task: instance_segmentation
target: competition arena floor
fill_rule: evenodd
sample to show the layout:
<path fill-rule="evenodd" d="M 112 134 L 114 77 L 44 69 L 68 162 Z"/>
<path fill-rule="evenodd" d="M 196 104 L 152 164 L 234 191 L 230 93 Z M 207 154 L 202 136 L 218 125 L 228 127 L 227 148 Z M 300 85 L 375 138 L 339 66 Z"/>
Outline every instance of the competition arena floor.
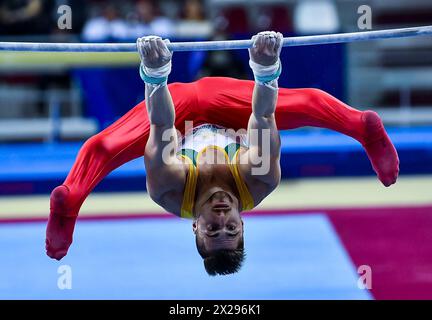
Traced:
<path fill-rule="evenodd" d="M 238 274 L 214 278 L 207 275 L 195 247 L 190 222 L 166 214 L 143 193 L 122 193 L 94 194 L 84 204 L 69 254 L 60 262 L 49 259 L 44 252 L 45 223 L 49 204 L 48 196 L 21 196 L 0 198 L 0 248 L 2 256 L 0 267 L 0 299 L 432 299 L 432 235 L 429 231 L 432 227 L 432 176 L 402 176 L 396 185 L 388 189 L 381 186 L 375 178 L 315 179 L 287 180 L 253 212 L 245 214 L 245 245 L 247 256 L 244 266 Z M 68 264 L 72 271 L 72 290 L 60 290 L 57 285 L 58 267 Z M 368 290 L 358 288 L 358 267 L 368 264 L 372 271 L 372 289 Z"/>

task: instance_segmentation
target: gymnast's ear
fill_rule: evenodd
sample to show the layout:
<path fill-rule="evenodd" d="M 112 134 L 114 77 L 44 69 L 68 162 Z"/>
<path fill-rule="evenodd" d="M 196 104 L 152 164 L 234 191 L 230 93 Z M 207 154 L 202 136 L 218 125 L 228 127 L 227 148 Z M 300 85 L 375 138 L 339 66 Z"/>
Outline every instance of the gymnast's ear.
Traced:
<path fill-rule="evenodd" d="M 197 222 L 198 221 L 194 220 L 192 226 L 193 233 L 196 234 L 197 232 Z"/>

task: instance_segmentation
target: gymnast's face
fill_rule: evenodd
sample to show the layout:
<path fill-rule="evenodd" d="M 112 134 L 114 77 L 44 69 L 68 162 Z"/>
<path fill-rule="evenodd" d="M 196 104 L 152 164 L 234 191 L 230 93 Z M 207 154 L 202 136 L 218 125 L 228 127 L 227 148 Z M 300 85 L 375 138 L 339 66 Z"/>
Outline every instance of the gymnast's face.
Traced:
<path fill-rule="evenodd" d="M 197 240 L 204 246 L 205 250 L 209 253 L 220 250 L 234 250 L 238 248 L 240 242 L 243 238 L 243 222 L 240 216 L 238 199 L 232 194 L 217 188 L 204 194 L 202 198 L 197 200 L 195 208 L 197 213 L 197 217 L 193 224 L 193 230 L 197 237 Z"/>

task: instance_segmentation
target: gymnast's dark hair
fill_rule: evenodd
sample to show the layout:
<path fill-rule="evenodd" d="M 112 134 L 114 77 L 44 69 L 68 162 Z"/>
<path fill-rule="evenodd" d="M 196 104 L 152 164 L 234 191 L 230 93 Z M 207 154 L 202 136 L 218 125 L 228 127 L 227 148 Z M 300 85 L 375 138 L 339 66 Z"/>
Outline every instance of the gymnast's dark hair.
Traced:
<path fill-rule="evenodd" d="M 240 239 L 238 247 L 234 250 L 230 250 L 224 249 L 213 252 L 210 255 L 205 248 L 202 242 L 196 236 L 196 245 L 199 253 L 203 259 L 205 269 L 209 275 L 213 276 L 218 275 L 226 275 L 235 273 L 239 271 L 243 263 L 245 257 L 244 246 L 244 241 L 243 237 Z"/>

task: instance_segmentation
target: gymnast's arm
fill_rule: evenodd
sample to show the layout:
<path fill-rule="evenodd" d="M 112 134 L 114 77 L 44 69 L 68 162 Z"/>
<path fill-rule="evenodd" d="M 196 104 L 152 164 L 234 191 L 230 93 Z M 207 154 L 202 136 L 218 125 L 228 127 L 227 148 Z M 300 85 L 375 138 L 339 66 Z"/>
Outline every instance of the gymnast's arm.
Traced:
<path fill-rule="evenodd" d="M 281 175 L 280 166 L 280 138 L 275 119 L 275 114 L 278 92 L 277 75 L 273 80 L 263 83 L 263 76 L 257 76 L 256 64 L 265 68 L 273 66 L 279 66 L 279 58 L 282 36 L 273 32 L 264 32 L 256 35 L 255 45 L 250 51 L 250 57 L 252 61 L 251 66 L 254 70 L 256 80 L 253 93 L 252 104 L 252 113 L 249 120 L 248 127 L 248 131 L 249 149 L 240 156 L 240 164 L 245 163 L 245 165 L 241 165 L 241 170 L 245 177 L 254 196 L 258 198 L 265 197 L 279 184 Z M 277 72 L 280 72 L 280 68 L 276 67 Z"/>
<path fill-rule="evenodd" d="M 154 201 L 168 211 L 179 215 L 183 196 L 183 192 L 186 176 L 186 165 L 181 162 L 176 156 L 177 138 L 177 133 L 174 126 L 175 116 L 175 111 L 171 95 L 167 87 L 165 81 L 162 85 L 149 83 L 150 79 L 145 77 L 145 94 L 147 111 L 149 116 L 150 124 L 150 132 L 144 153 L 144 158 L 146 170 L 147 186 L 149 194 Z M 165 67 L 171 60 L 171 54 L 166 47 L 165 43 L 159 38 L 153 37 L 146 37 L 137 41 L 138 47 L 141 47 L 143 64 L 147 67 L 146 71 Z"/>
<path fill-rule="evenodd" d="M 146 145 L 144 154 L 145 168 L 146 166 L 147 189 L 152 199 L 168 211 L 179 215 L 183 196 L 183 192 L 186 176 L 186 166 L 176 157 L 177 135 L 176 130 L 173 124 L 174 119 L 174 115 L 172 99 L 167 87 L 165 86 L 159 89 L 149 98 L 149 94 L 153 89 L 151 85 L 146 84 L 146 94 L 147 108 L 150 120 L 150 133 L 148 141 Z"/>

